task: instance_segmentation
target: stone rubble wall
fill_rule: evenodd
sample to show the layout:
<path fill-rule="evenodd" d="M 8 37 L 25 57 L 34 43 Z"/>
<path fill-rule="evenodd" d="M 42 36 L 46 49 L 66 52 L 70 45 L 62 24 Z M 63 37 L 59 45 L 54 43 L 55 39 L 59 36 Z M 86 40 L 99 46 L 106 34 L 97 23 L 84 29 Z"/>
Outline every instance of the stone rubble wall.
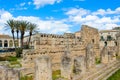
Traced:
<path fill-rule="evenodd" d="M 16 56 L 16 53 L 14 52 L 3 52 L 5 53 L 0 53 L 0 57 L 12 56 Z"/>
<path fill-rule="evenodd" d="M 83 25 L 81 31 L 81 37 L 75 37 L 75 34 L 71 33 L 66 33 L 63 35 L 62 36 L 54 35 L 41 34 L 41 37 L 37 36 L 37 38 L 40 38 L 35 41 L 35 49 L 32 51 L 27 51 L 27 52 L 25 51 L 23 55 L 23 67 L 28 67 L 29 69 L 29 65 L 31 68 L 31 64 L 34 68 L 34 59 L 35 59 L 39 56 L 46 54 L 48 54 L 52 59 L 52 65 L 53 63 L 52 68 L 55 70 L 60 69 L 59 64 L 60 66 L 61 57 L 67 48 L 68 46 L 71 53 L 71 55 L 74 59 L 74 57 L 82 55 L 85 56 L 86 50 L 87 49 L 85 49 L 88 43 L 93 43 L 94 50 L 95 54 L 95 56 L 100 57 L 100 53 L 99 40 L 99 33 L 97 29 L 90 27 L 86 25 Z"/>

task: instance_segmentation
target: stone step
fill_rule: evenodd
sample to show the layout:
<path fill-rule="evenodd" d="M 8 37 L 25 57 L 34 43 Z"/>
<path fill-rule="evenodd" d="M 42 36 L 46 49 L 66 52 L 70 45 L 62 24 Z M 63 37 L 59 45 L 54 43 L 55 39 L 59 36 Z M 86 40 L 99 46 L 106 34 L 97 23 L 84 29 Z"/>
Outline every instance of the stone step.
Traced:
<path fill-rule="evenodd" d="M 97 68 L 97 72 L 95 71 L 94 73 L 90 73 L 93 75 L 87 76 L 89 77 L 82 79 L 85 80 L 92 80 L 96 77 L 97 77 L 103 73 L 105 73 L 103 72 L 109 69 L 115 65 L 119 63 L 117 62 L 113 63 L 115 64 L 109 65 L 109 64 L 100 68 L 99 67 L 99 71 Z"/>
<path fill-rule="evenodd" d="M 114 70 L 118 69 L 120 65 L 120 64 L 117 64 L 111 67 L 107 70 L 97 77 L 92 80 L 102 80 L 108 75 L 113 72 L 114 72 Z"/>
<path fill-rule="evenodd" d="M 108 65 L 104 65 L 101 67 L 96 67 L 96 70 L 91 70 L 91 72 L 86 72 L 83 77 L 82 75 L 80 76 L 81 75 L 74 76 L 73 80 L 105 80 L 110 76 L 116 71 L 119 69 L 120 69 L 120 61 L 115 61 L 113 62 L 106 64 Z"/>

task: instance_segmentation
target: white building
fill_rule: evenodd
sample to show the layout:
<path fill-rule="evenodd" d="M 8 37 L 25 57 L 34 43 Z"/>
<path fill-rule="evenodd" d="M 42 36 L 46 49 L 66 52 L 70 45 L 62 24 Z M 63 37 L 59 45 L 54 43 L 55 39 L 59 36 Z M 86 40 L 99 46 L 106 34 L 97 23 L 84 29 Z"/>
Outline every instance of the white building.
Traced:
<path fill-rule="evenodd" d="M 12 37 L 8 35 L 0 34 L 0 49 L 10 48 L 14 48 L 15 46 L 14 45 L 13 38 Z M 17 41 L 16 43 L 17 47 L 19 43 Z"/>

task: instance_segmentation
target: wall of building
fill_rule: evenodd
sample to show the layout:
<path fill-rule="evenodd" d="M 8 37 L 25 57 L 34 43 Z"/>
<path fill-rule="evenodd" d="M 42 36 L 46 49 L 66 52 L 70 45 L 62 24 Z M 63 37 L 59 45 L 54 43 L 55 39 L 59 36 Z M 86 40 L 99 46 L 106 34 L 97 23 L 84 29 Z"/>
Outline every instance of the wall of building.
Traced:
<path fill-rule="evenodd" d="M 87 44 L 89 43 L 93 43 L 94 47 L 94 51 L 97 57 L 98 55 L 98 58 L 100 53 L 99 48 L 99 34 L 97 29 L 90 27 L 86 25 L 83 25 L 81 31 L 80 30 L 81 34 L 81 37 L 76 36 L 75 33 L 66 33 L 62 35 L 46 34 L 41 34 L 43 33 L 37 34 L 32 36 L 33 40 L 32 41 L 34 48 L 34 50 L 32 51 L 28 51 L 26 52 L 25 50 L 23 57 L 23 63 L 24 67 L 28 67 L 32 65 L 33 65 L 34 68 L 34 65 L 32 61 L 35 61 L 33 60 L 39 56 L 48 54 L 46 55 L 49 55 L 52 59 L 52 68 L 55 70 L 60 68 L 61 57 L 65 51 L 70 51 L 72 58 L 74 58 L 74 57 L 82 55 L 85 56 L 86 48 Z M 28 37 L 27 37 L 23 40 L 27 41 Z M 29 62 L 29 66 L 28 64 Z"/>

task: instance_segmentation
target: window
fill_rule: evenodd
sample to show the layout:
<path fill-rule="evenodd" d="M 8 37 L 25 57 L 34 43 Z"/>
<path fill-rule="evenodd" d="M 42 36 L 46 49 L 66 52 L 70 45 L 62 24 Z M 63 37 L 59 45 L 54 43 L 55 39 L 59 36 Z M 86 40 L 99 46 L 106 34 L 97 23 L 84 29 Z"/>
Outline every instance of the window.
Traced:
<path fill-rule="evenodd" d="M 93 38 L 92 41 L 93 44 L 95 42 Z"/>
<path fill-rule="evenodd" d="M 109 34 L 107 37 L 107 41 L 111 41 L 112 39 L 112 38 Z"/>
<path fill-rule="evenodd" d="M 0 40 L 0 47 L 2 47 L 2 40 Z"/>
<path fill-rule="evenodd" d="M 100 39 L 102 41 L 104 41 L 104 37 L 102 35 Z"/>
<path fill-rule="evenodd" d="M 8 41 L 6 39 L 4 42 L 4 47 L 8 47 Z"/>

